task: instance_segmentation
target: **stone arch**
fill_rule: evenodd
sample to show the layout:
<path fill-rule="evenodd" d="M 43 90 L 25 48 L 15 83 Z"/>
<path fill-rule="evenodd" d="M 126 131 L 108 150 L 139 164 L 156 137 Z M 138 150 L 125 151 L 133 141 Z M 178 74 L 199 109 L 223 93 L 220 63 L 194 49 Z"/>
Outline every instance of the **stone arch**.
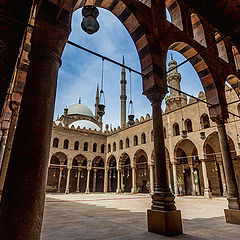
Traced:
<path fill-rule="evenodd" d="M 67 155 L 65 153 L 61 152 L 57 152 L 55 153 L 51 156 L 50 163 L 51 165 L 52 158 L 57 158 L 59 161 L 60 165 L 64 165 L 65 163 L 68 159 Z"/>
<path fill-rule="evenodd" d="M 121 139 L 119 142 L 119 149 L 122 150 L 123 148 L 123 141 Z"/>
<path fill-rule="evenodd" d="M 130 146 L 130 142 L 128 136 L 126 139 L 126 148 L 129 148 Z"/>
<path fill-rule="evenodd" d="M 87 165 L 87 160 L 86 156 L 82 154 L 80 154 L 76 155 L 73 159 L 73 162 L 76 162 L 78 166 L 86 167 Z"/>
<path fill-rule="evenodd" d="M 111 152 L 111 144 L 109 142 L 108 147 L 108 152 Z"/>
<path fill-rule="evenodd" d="M 110 162 L 112 161 L 116 161 L 117 164 L 117 162 L 116 157 L 114 155 L 110 155 L 107 160 L 106 165 L 106 166 L 110 166 Z"/>
<path fill-rule="evenodd" d="M 94 143 L 93 146 L 93 152 L 97 152 L 97 143 Z"/>
<path fill-rule="evenodd" d="M 125 165 L 131 165 L 131 162 L 130 157 L 128 153 L 124 152 L 125 153 L 122 153 L 119 159 L 119 162 L 120 166 Z"/>
<path fill-rule="evenodd" d="M 74 146 L 74 150 L 79 150 L 79 141 L 75 141 Z"/>
<path fill-rule="evenodd" d="M 205 47 L 207 47 L 205 36 L 204 29 L 202 24 L 197 14 L 193 13 L 191 15 L 191 19 L 193 31 L 194 40 L 195 40 L 200 44 Z"/>
<path fill-rule="evenodd" d="M 217 44 L 218 56 L 226 62 L 228 63 L 229 62 L 226 48 L 224 41 L 223 39 L 222 41 L 221 41 L 218 43 Z M 215 33 L 215 40 L 218 41 L 221 37 L 220 32 L 219 34 L 216 30 Z"/>
<path fill-rule="evenodd" d="M 232 46 L 232 51 L 235 64 L 236 70 L 238 73 L 240 70 L 240 55 L 236 47 L 234 46 Z"/>
<path fill-rule="evenodd" d="M 93 3 L 94 6 L 103 8 L 110 11 L 111 12 L 116 16 L 125 27 L 129 33 L 136 47 L 139 57 L 142 71 L 147 67 L 153 62 L 152 57 L 150 51 L 150 46 L 148 38 L 142 25 L 141 24 L 141 16 L 136 16 L 136 15 L 133 9 L 135 8 L 133 4 L 129 4 L 126 0 L 122 0 L 106 1 L 108 0 L 99 1 L 95 0 Z M 84 6 L 84 4 L 92 4 L 89 0 L 85 1 L 86 0 L 78 0 L 75 5 L 74 10 L 74 11 Z M 144 3 L 146 2 L 145 0 Z"/>
<path fill-rule="evenodd" d="M 189 61 L 192 65 L 193 67 L 196 71 L 199 77 L 203 87 L 205 91 L 206 97 L 208 102 L 215 105 L 220 104 L 219 99 L 219 94 L 215 83 L 212 75 L 206 63 L 203 58 L 199 55 L 198 55 L 193 58 L 192 57 L 197 54 L 197 51 L 192 47 L 188 44 L 183 42 L 174 42 L 176 43 L 172 43 L 169 47 L 169 50 L 173 50 L 178 52 L 182 54 L 186 59 L 190 59 Z"/>
<path fill-rule="evenodd" d="M 125 189 L 123 190 L 126 192 L 131 192 L 132 184 L 132 174 L 131 161 L 129 156 L 128 153 L 124 152 L 125 153 L 122 153 L 119 159 L 119 166 L 121 170 L 121 178 L 122 176 L 121 184 L 122 186 L 120 187 Z M 124 184 L 124 188 L 123 186 Z"/>
<path fill-rule="evenodd" d="M 88 144 L 89 146 L 88 142 L 84 142 L 83 151 L 88 151 Z"/>
<path fill-rule="evenodd" d="M 146 135 L 147 134 L 143 133 L 141 135 L 141 144 L 146 144 Z"/>
<path fill-rule="evenodd" d="M 177 136 L 180 135 L 180 131 L 179 124 L 175 122 L 173 125 L 173 136 Z"/>
<path fill-rule="evenodd" d="M 138 146 L 138 136 L 136 134 L 133 139 L 134 145 L 134 146 Z"/>
<path fill-rule="evenodd" d="M 227 78 L 226 80 L 231 86 L 235 91 L 238 96 L 240 96 L 240 79 L 236 76 L 232 74 L 230 74 Z"/>
<path fill-rule="evenodd" d="M 116 142 L 113 142 L 113 151 L 116 151 Z"/>
<path fill-rule="evenodd" d="M 178 1 L 174 0 L 165 0 L 165 2 L 166 8 L 167 8 L 171 18 L 171 23 L 173 24 L 181 30 L 183 31 L 183 27 L 181 11 L 180 7 L 178 3 Z"/>
<path fill-rule="evenodd" d="M 108 183 L 108 187 L 107 191 L 112 192 L 116 192 L 117 188 L 117 177 L 118 173 L 117 168 L 117 162 L 115 156 L 111 155 L 108 159 L 108 161 L 107 165 L 109 170 L 108 173 L 108 179 L 109 179 Z"/>
<path fill-rule="evenodd" d="M 67 139 L 65 139 L 63 144 L 63 148 L 66 149 L 68 149 L 69 145 L 69 140 Z"/>
<path fill-rule="evenodd" d="M 104 161 L 102 157 L 98 156 L 96 156 L 92 161 L 92 167 L 97 167 L 104 168 Z"/>
<path fill-rule="evenodd" d="M 101 153 L 105 153 L 105 145 L 103 143 L 101 146 Z"/>

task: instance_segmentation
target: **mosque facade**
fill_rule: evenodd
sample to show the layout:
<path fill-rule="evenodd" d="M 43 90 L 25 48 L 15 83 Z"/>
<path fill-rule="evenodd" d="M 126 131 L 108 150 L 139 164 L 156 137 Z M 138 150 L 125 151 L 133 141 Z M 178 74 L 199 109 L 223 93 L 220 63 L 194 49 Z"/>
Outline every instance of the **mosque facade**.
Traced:
<path fill-rule="evenodd" d="M 121 124 L 118 128 L 110 129 L 108 123 L 103 132 L 102 117 L 98 115 L 99 91 L 97 87 L 95 110 L 95 114 L 86 106 L 79 102 L 64 109 L 64 114 L 53 123 L 51 145 L 49 159 L 49 166 L 47 186 L 47 192 L 80 192 L 84 193 L 99 192 L 109 192 L 154 193 L 154 159 L 153 128 L 152 117 L 148 114 L 137 119 L 133 125 L 126 122 L 126 79 L 125 68 L 122 68 L 121 79 Z M 216 125 L 209 117 L 207 105 L 199 100 L 206 100 L 205 94 L 200 92 L 197 100 L 193 98 L 188 99 L 180 90 L 181 75 L 176 67 L 178 63 L 172 59 L 169 63 L 169 70 L 173 70 L 167 76 L 168 84 L 173 87 L 165 100 L 166 106 L 163 116 L 166 160 L 169 186 L 176 195 L 202 195 L 207 198 L 214 196 L 227 196 L 227 190 L 222 157 Z M 226 128 L 235 174 L 240 191 L 240 147 L 239 136 L 240 122 L 238 118 L 230 116 L 226 124 Z M 234 90 L 226 85 L 225 90 L 227 102 L 231 103 L 239 99 Z M 239 116 L 240 110 L 240 105 L 236 102 L 228 105 L 229 110 Z"/>

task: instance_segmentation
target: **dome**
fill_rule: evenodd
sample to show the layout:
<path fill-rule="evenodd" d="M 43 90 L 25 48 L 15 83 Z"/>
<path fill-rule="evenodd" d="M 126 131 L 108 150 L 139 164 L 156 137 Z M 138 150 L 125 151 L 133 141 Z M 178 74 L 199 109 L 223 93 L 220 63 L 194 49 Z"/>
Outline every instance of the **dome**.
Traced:
<path fill-rule="evenodd" d="M 68 115 L 77 114 L 79 114 L 87 116 L 94 117 L 94 116 L 92 112 L 87 106 L 80 103 L 76 103 L 78 104 L 74 104 L 68 107 Z"/>
<path fill-rule="evenodd" d="M 96 129 L 97 131 L 101 130 L 99 126 L 96 124 L 90 121 L 86 120 L 79 120 L 75 121 L 69 125 L 69 127 L 70 129 L 73 125 L 75 128 L 80 127 L 82 130 L 85 126 L 86 129 L 90 129 L 94 130 Z"/>

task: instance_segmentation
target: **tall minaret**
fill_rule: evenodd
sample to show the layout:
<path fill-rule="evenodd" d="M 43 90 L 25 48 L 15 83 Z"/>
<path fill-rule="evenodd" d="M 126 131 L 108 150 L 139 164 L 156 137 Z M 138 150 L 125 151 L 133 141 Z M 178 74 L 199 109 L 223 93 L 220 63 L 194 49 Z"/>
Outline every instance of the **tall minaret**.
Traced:
<path fill-rule="evenodd" d="M 98 112 L 97 114 L 99 102 L 99 86 L 97 83 L 97 88 L 95 100 L 95 118 L 98 122 L 99 117 Z"/>
<path fill-rule="evenodd" d="M 122 67 L 121 78 L 121 82 L 120 80 L 121 86 L 121 93 L 120 97 L 121 103 L 121 125 L 122 127 L 126 125 L 126 102 L 127 98 L 126 93 L 126 85 L 127 81 L 126 80 L 126 76 L 125 67 Z M 124 60 L 124 55 L 123 58 L 122 64 L 125 65 Z"/>
<path fill-rule="evenodd" d="M 166 101 L 165 99 L 166 105 L 166 112 L 179 108 L 180 108 L 187 104 L 187 99 L 186 95 L 181 94 L 178 90 L 179 90 L 180 90 L 181 74 L 179 73 L 177 68 L 174 68 L 177 66 L 177 62 L 173 59 L 173 55 L 171 53 L 171 60 L 168 65 L 169 66 L 169 70 L 173 70 L 169 72 L 167 76 L 167 80 L 168 84 L 176 89 L 178 89 L 177 90 L 171 89 L 170 87 L 170 95 L 166 97 Z"/>

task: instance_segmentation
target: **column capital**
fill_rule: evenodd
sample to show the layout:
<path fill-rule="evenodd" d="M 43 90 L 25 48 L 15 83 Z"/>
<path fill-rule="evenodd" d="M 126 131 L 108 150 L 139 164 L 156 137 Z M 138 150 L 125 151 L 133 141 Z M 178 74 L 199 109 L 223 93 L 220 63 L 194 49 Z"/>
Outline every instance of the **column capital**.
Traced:
<path fill-rule="evenodd" d="M 168 90 L 164 88 L 159 87 L 159 86 L 156 85 L 144 91 L 143 94 L 146 95 L 149 100 L 152 104 L 161 104 L 163 99 L 164 99 L 165 96 L 168 92 Z"/>
<path fill-rule="evenodd" d="M 18 116 L 20 107 L 20 103 L 16 101 L 12 101 L 11 99 L 9 106 L 9 107 L 11 110 L 13 115 Z"/>
<path fill-rule="evenodd" d="M 227 122 L 228 117 L 223 115 L 215 117 L 211 117 L 211 120 L 217 124 L 218 126 L 218 124 L 223 125 Z"/>

